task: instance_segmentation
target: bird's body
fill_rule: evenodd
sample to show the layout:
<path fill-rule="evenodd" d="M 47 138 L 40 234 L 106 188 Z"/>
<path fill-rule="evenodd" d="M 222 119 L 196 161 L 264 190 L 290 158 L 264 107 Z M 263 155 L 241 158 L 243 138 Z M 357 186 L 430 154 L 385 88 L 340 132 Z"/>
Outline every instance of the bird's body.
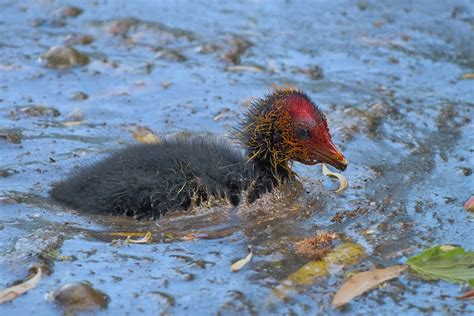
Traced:
<path fill-rule="evenodd" d="M 54 186 L 51 192 L 53 198 L 67 205 L 74 206 L 77 210 L 101 213 L 107 212 L 132 216 L 139 218 L 157 218 L 170 211 L 187 210 L 191 205 L 204 203 L 216 199 L 227 199 L 232 205 L 239 205 L 244 190 L 248 195 L 243 197 L 251 201 L 263 192 L 272 189 L 272 175 L 252 164 L 247 164 L 243 153 L 218 140 L 207 137 L 196 136 L 187 138 L 177 138 L 154 144 L 139 144 L 127 147 L 92 165 L 70 175 L 69 179 Z M 258 178 L 260 186 L 251 181 Z"/>
<path fill-rule="evenodd" d="M 220 140 L 199 136 L 169 139 L 159 144 L 143 144 L 133 145 L 120 150 L 100 161 L 71 174 L 66 180 L 53 185 L 51 196 L 62 204 L 87 212 L 123 214 L 140 218 L 157 218 L 168 212 L 188 209 L 193 205 L 197 205 L 216 199 L 224 199 L 237 206 L 243 198 L 250 203 L 282 182 L 292 178 L 291 164 L 294 160 L 307 164 L 313 164 L 319 162 L 327 162 L 343 170 L 348 163 L 332 143 L 324 116 L 315 106 L 305 94 L 294 89 L 277 89 L 274 93 L 253 103 L 238 133 L 247 155 Z M 317 137 L 311 137 L 312 130 L 319 131 Z M 311 148 L 313 143 L 327 148 Z"/>

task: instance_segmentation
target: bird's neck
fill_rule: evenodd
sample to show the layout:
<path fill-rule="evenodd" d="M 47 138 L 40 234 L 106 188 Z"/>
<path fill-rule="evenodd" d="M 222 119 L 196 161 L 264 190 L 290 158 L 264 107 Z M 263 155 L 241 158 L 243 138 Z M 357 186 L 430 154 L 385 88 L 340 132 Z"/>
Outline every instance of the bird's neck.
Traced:
<path fill-rule="evenodd" d="M 281 109 L 276 109 L 269 111 L 253 112 L 251 116 L 244 122 L 240 137 L 241 141 L 247 150 L 249 161 L 253 161 L 258 167 L 272 174 L 276 181 L 287 179 L 291 176 L 292 156 L 292 149 L 286 140 L 290 138 L 288 129 L 291 123 L 291 118 L 286 115 L 282 115 Z"/>
<path fill-rule="evenodd" d="M 278 184 L 283 181 L 287 180 L 291 177 L 292 173 L 290 162 L 286 161 L 285 163 L 281 162 L 276 164 L 273 159 L 258 158 L 254 158 L 249 160 L 260 173 L 264 174 L 273 180 L 274 184 Z M 251 156 L 249 153 L 249 159 Z"/>

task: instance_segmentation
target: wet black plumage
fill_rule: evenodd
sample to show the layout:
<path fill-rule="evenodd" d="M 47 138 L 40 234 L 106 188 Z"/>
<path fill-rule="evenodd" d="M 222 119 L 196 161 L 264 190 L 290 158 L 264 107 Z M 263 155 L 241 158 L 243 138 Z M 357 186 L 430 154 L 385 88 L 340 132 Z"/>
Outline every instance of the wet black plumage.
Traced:
<path fill-rule="evenodd" d="M 165 139 L 162 143 L 133 145 L 117 151 L 106 158 L 72 173 L 63 181 L 53 184 L 50 194 L 54 199 L 65 205 L 85 212 L 123 214 L 141 219 L 157 218 L 168 212 L 188 209 L 192 206 L 223 198 L 236 206 L 244 199 L 251 203 L 265 193 L 292 177 L 291 165 L 295 160 L 309 165 L 319 162 L 327 162 L 340 169 L 345 169 L 347 162 L 332 142 L 324 116 L 305 94 L 293 88 L 276 90 L 265 98 L 254 100 L 237 135 L 243 145 L 246 156 L 239 150 L 222 141 L 203 136 Z"/>
<path fill-rule="evenodd" d="M 54 185 L 50 195 L 58 201 L 82 211 L 99 213 L 108 212 L 143 218 L 157 218 L 170 211 L 186 210 L 194 203 L 198 205 L 214 198 L 226 198 L 233 205 L 239 205 L 242 191 L 252 186 L 246 198 L 251 202 L 263 192 L 270 191 L 274 181 L 272 175 L 255 165 L 247 164 L 245 158 L 241 152 L 220 141 L 206 137 L 196 137 L 171 139 L 157 144 L 137 144 L 118 151 L 97 163 L 73 173 L 64 181 Z M 257 183 L 251 180 L 259 178 Z"/>

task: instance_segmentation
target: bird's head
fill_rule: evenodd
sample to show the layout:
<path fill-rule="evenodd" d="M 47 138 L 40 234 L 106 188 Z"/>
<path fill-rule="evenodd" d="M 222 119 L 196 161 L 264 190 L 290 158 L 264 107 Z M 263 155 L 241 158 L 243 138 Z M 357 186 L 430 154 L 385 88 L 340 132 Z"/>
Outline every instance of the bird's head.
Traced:
<path fill-rule="evenodd" d="M 342 154 L 333 143 L 325 116 L 305 93 L 295 88 L 276 88 L 272 93 L 261 99 L 253 100 L 246 117 L 241 127 L 240 138 L 243 143 L 248 149 L 249 159 L 254 160 L 260 160 L 264 162 L 268 162 L 274 171 L 285 170 L 291 173 L 291 164 L 295 161 L 308 165 L 313 165 L 319 163 L 327 163 L 340 170 L 345 170 L 348 163 Z"/>

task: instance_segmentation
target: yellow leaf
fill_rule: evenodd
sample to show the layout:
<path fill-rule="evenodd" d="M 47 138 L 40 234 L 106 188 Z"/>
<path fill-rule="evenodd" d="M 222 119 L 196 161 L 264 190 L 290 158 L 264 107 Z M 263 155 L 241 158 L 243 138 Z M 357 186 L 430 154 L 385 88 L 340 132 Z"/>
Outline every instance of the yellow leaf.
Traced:
<path fill-rule="evenodd" d="M 355 243 L 345 242 L 335 248 L 322 259 L 309 262 L 290 275 L 277 287 L 273 290 L 273 294 L 282 299 L 285 297 L 298 286 L 305 285 L 309 285 L 315 282 L 318 277 L 324 277 L 329 275 L 331 268 L 335 266 L 345 266 L 358 263 L 364 254 L 364 250 L 363 247 Z"/>

